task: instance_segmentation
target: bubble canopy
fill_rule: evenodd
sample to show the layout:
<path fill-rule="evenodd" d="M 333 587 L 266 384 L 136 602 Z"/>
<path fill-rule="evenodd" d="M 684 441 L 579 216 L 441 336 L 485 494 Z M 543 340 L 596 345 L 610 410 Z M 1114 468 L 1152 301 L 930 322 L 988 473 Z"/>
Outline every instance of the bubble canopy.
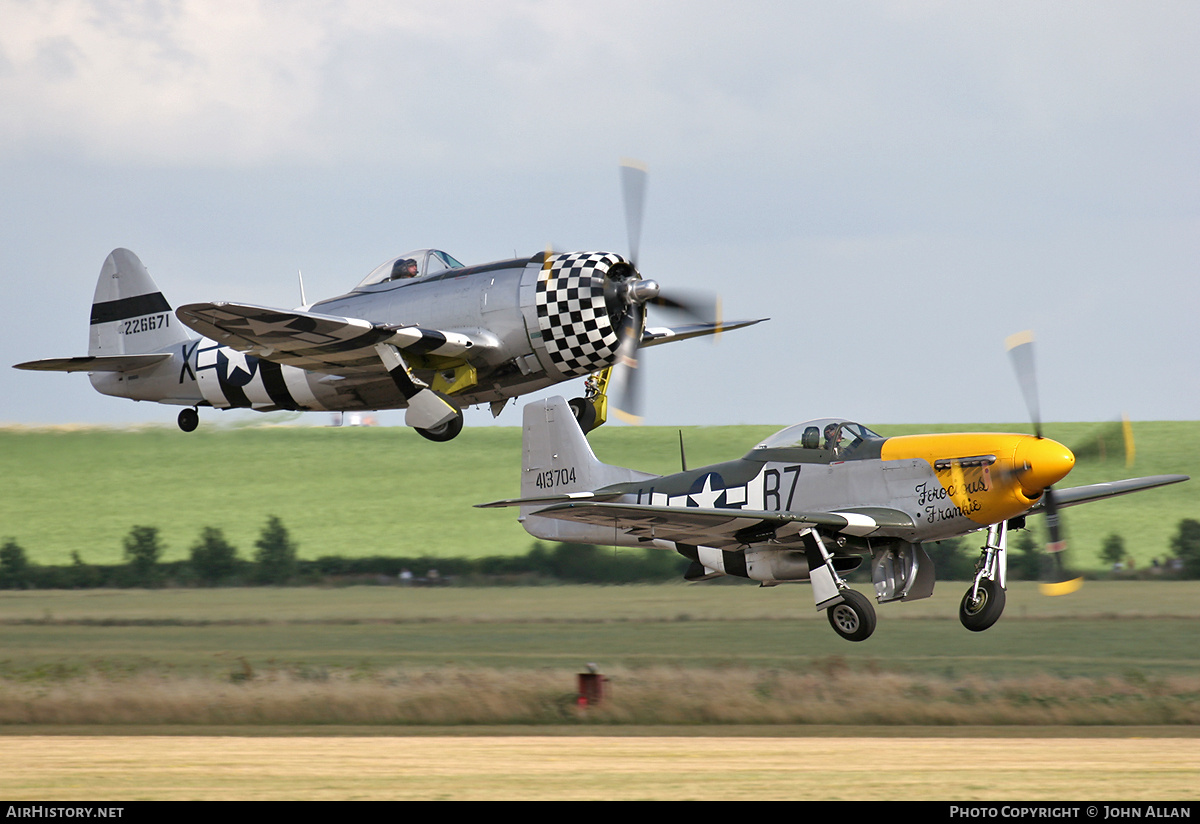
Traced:
<path fill-rule="evenodd" d="M 419 278 L 445 270 L 464 268 L 463 264 L 445 252 L 435 249 L 418 249 L 389 259 L 372 270 L 356 287 L 357 289 L 398 279 L 403 279 L 410 276 L 399 274 L 401 264 L 411 261 L 415 263 L 417 270 L 411 277 Z"/>
<path fill-rule="evenodd" d="M 799 448 L 814 449 L 847 449 L 869 440 L 883 440 L 882 436 L 862 425 L 842 418 L 821 418 L 790 426 L 772 435 L 755 446 L 755 449 Z"/>

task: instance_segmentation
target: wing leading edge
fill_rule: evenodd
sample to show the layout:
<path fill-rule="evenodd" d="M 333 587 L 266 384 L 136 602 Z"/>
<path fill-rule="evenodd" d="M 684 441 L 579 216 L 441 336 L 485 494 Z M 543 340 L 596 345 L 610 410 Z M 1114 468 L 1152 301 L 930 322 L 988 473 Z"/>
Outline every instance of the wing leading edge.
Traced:
<path fill-rule="evenodd" d="M 1159 475 L 1094 484 L 1055 491 L 1056 502 L 1059 507 L 1072 506 L 1190 480 L 1190 475 Z M 1032 511 L 1037 513 L 1044 507 L 1040 502 Z"/>
<path fill-rule="evenodd" d="M 768 318 L 739 321 L 691 324 L 677 327 L 647 327 L 644 331 L 640 346 L 645 347 L 708 335 L 718 335 L 724 332 L 743 328 L 763 322 Z"/>

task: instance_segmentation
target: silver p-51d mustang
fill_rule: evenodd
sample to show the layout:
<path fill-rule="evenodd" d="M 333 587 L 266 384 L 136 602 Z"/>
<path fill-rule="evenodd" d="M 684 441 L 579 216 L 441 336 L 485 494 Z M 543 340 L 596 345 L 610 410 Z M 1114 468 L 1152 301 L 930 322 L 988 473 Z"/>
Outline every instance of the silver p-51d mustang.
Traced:
<path fill-rule="evenodd" d="M 878 603 L 924 599 L 933 593 L 935 570 L 922 544 L 987 529 L 975 575 L 960 605 L 960 620 L 969 630 L 982 631 L 998 621 L 1005 605 L 1007 532 L 1010 524 L 1022 524 L 1026 514 L 1044 512 L 1057 522 L 1057 509 L 1186 480 L 1182 475 L 1146 477 L 1056 491 L 1050 488 L 1075 465 L 1071 451 L 1055 441 L 1035 435 L 979 433 L 917 435 L 885 438 L 856 423 L 840 419 L 814 420 L 779 431 L 739 459 L 661 477 L 598 461 L 562 397 L 525 406 L 521 497 L 478 506 L 519 506 L 522 525 L 533 535 L 546 540 L 674 550 L 694 561 L 685 577 L 693 581 L 729 574 L 769 584 L 810 581 L 817 609 L 824 609 L 835 632 L 851 641 L 862 641 L 873 633 L 877 617 L 869 599 L 847 586 L 842 576 L 868 559 Z"/>
<path fill-rule="evenodd" d="M 622 168 L 632 249 L 628 257 L 609 252 L 547 253 L 467 267 L 439 249 L 409 252 L 382 263 L 348 293 L 293 310 L 226 302 L 196 303 L 173 309 L 138 258 L 126 249 L 113 250 L 102 266 L 92 305 L 88 356 L 27 361 L 15 368 L 46 371 L 89 372 L 93 386 L 105 395 L 184 406 L 177 421 L 186 432 L 197 428 L 199 407 L 275 410 L 370 410 L 406 408 L 406 423 L 431 440 L 448 441 L 462 430 L 462 408 L 487 403 L 497 415 L 509 399 L 578 377 L 590 376 L 586 394 L 571 403 L 585 430 L 605 422 L 611 369 L 636 366 L 637 348 L 743 327 L 759 321 L 722 322 L 713 314 L 683 326 L 646 328 L 646 304 L 689 310 L 686 303 L 666 297 L 655 281 L 642 279 L 635 262 L 645 170 L 630 164 Z M 632 397 L 619 407 L 636 416 Z"/>

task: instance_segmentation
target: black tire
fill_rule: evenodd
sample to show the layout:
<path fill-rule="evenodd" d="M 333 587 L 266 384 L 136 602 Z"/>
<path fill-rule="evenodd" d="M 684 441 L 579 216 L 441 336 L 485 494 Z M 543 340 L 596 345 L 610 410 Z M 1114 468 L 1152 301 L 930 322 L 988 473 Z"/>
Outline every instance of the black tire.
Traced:
<path fill-rule="evenodd" d="M 570 400 L 569 405 L 573 414 L 583 433 L 587 434 L 594 428 L 597 415 L 595 407 L 591 402 L 584 398 L 580 397 Z"/>
<path fill-rule="evenodd" d="M 199 421 L 198 410 L 191 408 L 185 408 L 179 413 L 177 421 L 179 428 L 185 432 L 192 432 L 198 427 Z"/>
<path fill-rule="evenodd" d="M 439 426 L 428 429 L 416 428 L 416 431 L 423 437 L 429 440 L 437 442 L 445 442 L 454 439 L 463 430 L 463 414 L 460 409 L 454 418 Z"/>
<path fill-rule="evenodd" d="M 1006 600 L 1005 590 L 990 579 L 982 579 L 979 583 L 978 590 L 974 587 L 968 589 L 960 603 L 960 621 L 966 629 L 976 632 L 984 631 L 994 625 L 1003 612 Z"/>
<path fill-rule="evenodd" d="M 854 590 L 842 590 L 843 601 L 826 610 L 828 620 L 834 631 L 844 639 L 854 642 L 863 641 L 872 635 L 876 626 L 876 615 L 873 605 L 866 597 Z"/>

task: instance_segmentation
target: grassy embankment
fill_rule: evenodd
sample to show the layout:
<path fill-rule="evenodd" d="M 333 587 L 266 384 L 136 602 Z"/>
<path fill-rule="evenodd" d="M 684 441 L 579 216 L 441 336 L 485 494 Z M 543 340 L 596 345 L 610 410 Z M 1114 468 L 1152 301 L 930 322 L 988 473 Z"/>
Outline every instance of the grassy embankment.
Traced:
<path fill-rule="evenodd" d="M 69 564 L 74 551 L 87 563 L 120 563 L 122 539 L 134 525 L 158 526 L 167 549 L 163 560 L 183 560 L 204 526 L 216 526 L 247 558 L 269 514 L 280 517 L 305 557 L 367 555 L 465 557 L 523 554 L 533 541 L 518 525 L 514 510 L 477 510 L 471 505 L 519 493 L 520 431 L 514 428 L 472 428 L 447 445 L 430 443 L 407 429 L 270 426 L 234 429 L 208 426 L 188 435 L 168 427 L 133 430 L 0 428 L 0 538 L 14 537 L 37 564 Z M 1077 566 L 1102 569 L 1097 552 L 1108 534 L 1120 533 L 1139 568 L 1166 554 L 1180 518 L 1200 516 L 1200 498 L 1194 482 L 1068 510 L 1066 514 Z M 1200 422 L 1135 423 L 1138 461 L 1130 470 L 1115 460 L 1099 466 L 1079 466 L 1063 486 L 1160 473 L 1194 473 Z M 679 467 L 677 428 L 604 427 L 591 436 L 600 459 L 661 474 Z M 690 467 L 742 455 L 776 426 L 683 428 Z M 957 429 L 1027 431 L 1027 427 L 1000 425 L 879 426 L 882 435 Z M 1053 424 L 1046 431 L 1070 446 L 1095 427 L 1090 424 Z"/>
<path fill-rule="evenodd" d="M 1200 725 L 1200 584 L 1193 582 L 1092 582 L 1071 597 L 1044 598 L 1031 583 L 1014 585 L 1005 617 L 987 633 L 968 633 L 956 620 L 962 586 L 941 586 L 930 600 L 879 607 L 880 626 L 869 641 L 854 645 L 837 638 L 812 605 L 809 587 L 664 586 L 406 589 L 386 587 L 0 593 L 0 724 L 13 732 L 34 725 L 272 725 L 618 724 L 1127 725 Z M 576 674 L 593 661 L 610 681 L 610 700 L 583 713 L 575 705 Z"/>

